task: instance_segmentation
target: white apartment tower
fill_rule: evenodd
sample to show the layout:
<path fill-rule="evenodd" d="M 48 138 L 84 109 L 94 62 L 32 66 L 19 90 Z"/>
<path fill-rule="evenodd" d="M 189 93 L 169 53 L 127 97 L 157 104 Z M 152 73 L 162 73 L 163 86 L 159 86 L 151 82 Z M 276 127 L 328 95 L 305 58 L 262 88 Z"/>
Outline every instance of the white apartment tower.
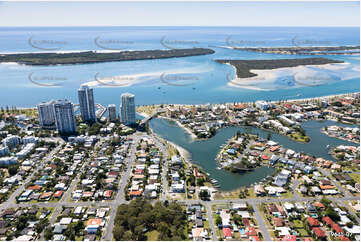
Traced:
<path fill-rule="evenodd" d="M 134 95 L 130 93 L 123 93 L 121 96 L 121 105 L 120 110 L 121 118 L 121 122 L 126 125 L 131 125 L 136 123 L 136 115 L 135 108 Z"/>
<path fill-rule="evenodd" d="M 117 118 L 116 115 L 116 105 L 114 104 L 109 104 L 108 107 L 108 118 L 110 122 L 115 122 Z"/>
<path fill-rule="evenodd" d="M 94 102 L 93 89 L 88 87 L 89 86 L 84 85 L 78 90 L 78 94 L 79 104 L 82 120 L 86 122 L 96 122 L 95 106 Z"/>
<path fill-rule="evenodd" d="M 65 99 L 66 100 L 59 100 L 54 103 L 54 109 L 56 124 L 57 129 L 60 134 L 71 134 L 76 132 L 76 124 L 73 105 L 71 102 Z"/>
<path fill-rule="evenodd" d="M 54 125 L 55 125 L 55 117 L 54 110 L 53 106 L 54 102 L 53 100 L 48 102 L 43 102 L 37 105 L 38 114 L 39 118 L 40 125 L 43 127 L 50 127 Z"/>

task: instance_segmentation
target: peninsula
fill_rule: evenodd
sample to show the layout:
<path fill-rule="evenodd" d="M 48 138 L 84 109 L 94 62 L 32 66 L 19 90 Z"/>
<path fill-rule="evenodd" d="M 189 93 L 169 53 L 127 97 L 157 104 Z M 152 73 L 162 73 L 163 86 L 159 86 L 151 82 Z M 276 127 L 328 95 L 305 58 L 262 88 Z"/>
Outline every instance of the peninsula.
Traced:
<path fill-rule="evenodd" d="M 307 47 L 297 46 L 297 43 L 293 43 L 295 47 L 230 47 L 233 49 L 242 51 L 259 52 L 263 53 L 280 54 L 303 55 L 349 55 L 360 54 L 360 46 L 311 46 Z"/>
<path fill-rule="evenodd" d="M 223 59 L 215 60 L 216 62 L 224 64 L 229 64 L 235 67 L 238 78 L 247 78 L 257 76 L 257 74 L 251 72 L 251 70 L 265 70 L 281 68 L 290 67 L 294 67 L 304 65 L 321 65 L 335 63 L 345 63 L 342 61 L 329 59 L 327 58 L 299 58 L 297 59 L 280 59 L 258 60 L 231 60 Z"/>
<path fill-rule="evenodd" d="M 10 54 L 4 54 L 0 55 L 0 63 L 5 62 L 14 62 L 27 65 L 52 65 L 75 64 L 85 64 L 106 62 L 121 61 L 144 60 L 183 57 L 203 55 L 213 54 L 215 51 L 211 49 L 201 48 L 191 48 L 187 49 L 158 50 L 127 51 L 115 52 L 108 53 L 93 51 L 76 52 L 66 53 L 32 53 Z"/>

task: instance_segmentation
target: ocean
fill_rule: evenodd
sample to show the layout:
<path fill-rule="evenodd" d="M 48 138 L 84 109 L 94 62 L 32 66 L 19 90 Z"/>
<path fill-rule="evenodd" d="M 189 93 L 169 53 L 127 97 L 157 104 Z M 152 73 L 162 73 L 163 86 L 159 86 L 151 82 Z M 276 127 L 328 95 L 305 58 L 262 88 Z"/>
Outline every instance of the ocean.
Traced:
<path fill-rule="evenodd" d="M 84 51 L 88 50 L 107 51 L 165 49 L 203 47 L 215 50 L 216 54 L 181 58 L 70 65 L 44 66 L 28 66 L 11 63 L 0 63 L 0 105 L 5 106 L 32 107 L 43 101 L 66 98 L 77 104 L 77 90 L 81 84 L 96 83 L 94 94 L 96 102 L 105 105 L 114 103 L 119 106 L 121 93 L 128 92 L 135 94 L 136 105 L 169 103 L 186 104 L 218 103 L 307 98 L 360 91 L 359 55 L 340 55 L 306 56 L 254 53 L 229 49 L 229 47 L 292 46 L 323 46 L 360 45 L 360 28 L 288 27 L 33 27 L 1 28 L 0 30 L 0 53 L 67 51 Z M 323 57 L 345 61 L 348 65 L 340 69 L 326 69 L 315 67 L 300 71 L 313 74 L 310 79 L 328 80 L 314 85 L 289 85 L 289 81 L 283 82 L 285 74 L 279 73 L 273 77 L 275 83 L 267 84 L 267 90 L 250 89 L 246 87 L 242 88 L 226 85 L 235 76 L 232 66 L 216 63 L 214 59 L 257 59 L 302 58 L 306 57 Z M 96 81 L 104 78 L 115 81 L 106 86 Z M 307 79 L 308 74 L 301 73 Z M 258 86 L 262 89 L 262 83 Z"/>

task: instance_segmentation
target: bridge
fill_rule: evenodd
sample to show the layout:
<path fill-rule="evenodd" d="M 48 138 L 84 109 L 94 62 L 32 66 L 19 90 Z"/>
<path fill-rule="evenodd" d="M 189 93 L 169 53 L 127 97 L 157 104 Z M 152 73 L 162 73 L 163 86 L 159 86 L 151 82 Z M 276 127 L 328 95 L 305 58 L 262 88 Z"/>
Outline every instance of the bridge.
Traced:
<path fill-rule="evenodd" d="M 159 109 L 154 112 L 154 113 L 147 117 L 142 120 L 139 124 L 141 126 L 143 126 L 153 118 L 159 114 L 165 112 L 165 109 L 161 108 L 159 108 Z"/>

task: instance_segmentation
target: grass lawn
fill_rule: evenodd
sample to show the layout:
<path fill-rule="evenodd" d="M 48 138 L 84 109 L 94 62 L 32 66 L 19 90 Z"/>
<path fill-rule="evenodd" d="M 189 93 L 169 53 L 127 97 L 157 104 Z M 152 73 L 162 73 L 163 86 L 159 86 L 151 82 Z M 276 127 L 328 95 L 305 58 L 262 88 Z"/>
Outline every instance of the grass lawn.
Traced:
<path fill-rule="evenodd" d="M 303 228 L 304 226 L 302 221 L 300 220 L 294 220 L 292 221 L 293 223 L 295 228 Z"/>
<path fill-rule="evenodd" d="M 348 175 L 357 183 L 360 183 L 360 174 L 353 173 L 351 174 Z"/>
<path fill-rule="evenodd" d="M 232 191 L 228 192 L 217 192 L 214 197 L 216 199 L 239 199 L 239 191 Z"/>
<path fill-rule="evenodd" d="M 294 140 L 299 142 L 303 142 L 306 143 L 310 141 L 310 138 L 308 136 L 304 136 L 300 133 L 293 133 L 295 134 L 291 134 L 287 136 Z"/>
<path fill-rule="evenodd" d="M 82 236 L 76 236 L 75 239 L 75 241 L 83 241 L 84 239 L 84 237 Z"/>
<path fill-rule="evenodd" d="M 297 231 L 300 235 L 302 237 L 308 237 L 309 236 L 308 232 L 304 229 L 297 229 Z"/>
<path fill-rule="evenodd" d="M 293 197 L 293 193 L 292 192 L 288 190 L 286 193 L 282 193 L 281 197 L 284 198 L 292 198 Z"/>
<path fill-rule="evenodd" d="M 275 237 L 273 226 L 271 225 L 269 220 L 268 220 L 266 215 L 263 210 L 261 205 L 259 203 L 257 206 L 260 213 L 266 225 L 266 227 L 268 231 L 269 235 L 270 233 L 271 238 L 276 238 L 276 235 Z M 262 204 L 265 205 L 266 205 L 266 203 Z"/>
<path fill-rule="evenodd" d="M 254 189 L 248 189 L 249 194 L 250 195 L 246 197 L 250 198 L 256 198 L 256 196 L 254 192 Z"/>
<path fill-rule="evenodd" d="M 208 229 L 211 227 L 209 225 L 209 221 L 204 221 L 204 228 Z"/>
<path fill-rule="evenodd" d="M 158 239 L 158 237 L 160 233 L 158 231 L 154 230 L 150 232 L 147 232 L 146 234 L 148 242 L 149 241 L 157 241 Z"/>

